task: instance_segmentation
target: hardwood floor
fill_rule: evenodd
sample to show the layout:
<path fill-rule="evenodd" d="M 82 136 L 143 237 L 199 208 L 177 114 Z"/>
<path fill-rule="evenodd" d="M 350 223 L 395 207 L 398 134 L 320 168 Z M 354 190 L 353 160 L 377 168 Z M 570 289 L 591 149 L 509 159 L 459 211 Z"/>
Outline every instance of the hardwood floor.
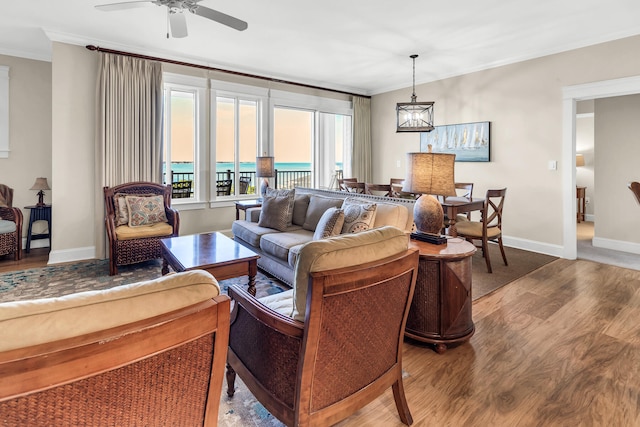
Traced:
<path fill-rule="evenodd" d="M 29 254 L 27 254 L 23 247 L 22 259 L 18 261 L 13 261 L 13 255 L 0 256 L 0 273 L 12 271 L 21 270 L 32 268 L 44 267 L 47 265 L 49 254 L 49 248 L 37 248 L 31 249 Z"/>
<path fill-rule="evenodd" d="M 476 333 L 469 342 L 440 355 L 429 349 L 410 343 L 404 344 L 405 393 L 416 426 L 640 426 L 640 276 L 640 272 L 581 260 L 573 261 L 560 259 L 473 303 Z M 344 426 L 401 426 L 390 391 L 339 425 Z"/>
<path fill-rule="evenodd" d="M 473 315 L 476 331 L 470 342 L 437 355 L 431 348 L 407 342 L 404 345 L 405 393 L 416 426 L 640 426 L 640 272 L 583 260 L 572 261 L 559 259 L 473 303 Z M 385 394 L 343 422 L 338 426 L 402 426 L 396 411 L 392 393 L 389 389 Z M 3 259 L 0 263 L 0 272 L 46 265 L 46 248 L 39 254 L 35 250 L 18 264 Z"/>

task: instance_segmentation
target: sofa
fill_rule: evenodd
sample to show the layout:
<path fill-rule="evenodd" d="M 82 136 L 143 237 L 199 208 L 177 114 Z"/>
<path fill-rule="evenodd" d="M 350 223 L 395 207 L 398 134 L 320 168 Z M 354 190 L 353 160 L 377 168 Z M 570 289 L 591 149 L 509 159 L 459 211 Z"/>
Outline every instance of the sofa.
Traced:
<path fill-rule="evenodd" d="M 232 232 L 235 240 L 259 254 L 258 265 L 262 270 L 288 285 L 293 287 L 295 262 L 302 246 L 311 241 L 347 232 L 355 232 L 370 228 L 376 228 L 388 225 L 401 229 L 408 234 L 413 230 L 413 206 L 416 200 L 385 197 L 336 191 L 297 187 L 292 190 L 276 190 L 270 189 L 264 199 L 262 208 L 247 208 L 245 219 L 235 220 L 232 225 Z M 332 222 L 341 209 L 345 219 Z M 351 221 L 358 213 L 360 216 Z"/>
<path fill-rule="evenodd" d="M 54 298 L 37 299 L 0 303 L 0 425 L 52 426 L 93 425 L 190 425 L 217 426 L 219 404 L 227 353 L 230 316 L 230 301 L 228 296 L 220 294 L 220 288 L 212 274 L 200 270 L 171 274 L 155 279 L 101 290 L 77 293 Z"/>

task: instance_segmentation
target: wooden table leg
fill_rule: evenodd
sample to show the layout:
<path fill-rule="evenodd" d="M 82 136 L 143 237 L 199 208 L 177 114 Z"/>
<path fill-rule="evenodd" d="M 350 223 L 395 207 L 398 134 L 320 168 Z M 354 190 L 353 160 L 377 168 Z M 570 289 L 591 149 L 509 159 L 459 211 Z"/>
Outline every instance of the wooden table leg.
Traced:
<path fill-rule="evenodd" d="M 249 277 L 248 286 L 248 292 L 255 297 L 256 293 L 255 278 L 257 274 L 257 260 L 253 260 L 249 261 L 249 270 L 248 279 Z"/>
<path fill-rule="evenodd" d="M 168 262 L 166 258 L 164 257 L 163 256 L 162 268 L 161 272 L 163 276 L 164 275 L 168 274 L 169 270 L 168 266 Z"/>

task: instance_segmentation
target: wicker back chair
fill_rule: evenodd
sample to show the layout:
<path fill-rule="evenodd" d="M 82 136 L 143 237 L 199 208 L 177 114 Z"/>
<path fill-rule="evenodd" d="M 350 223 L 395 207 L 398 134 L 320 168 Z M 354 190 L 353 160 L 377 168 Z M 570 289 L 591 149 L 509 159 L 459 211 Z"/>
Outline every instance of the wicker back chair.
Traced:
<path fill-rule="evenodd" d="M 138 263 L 161 257 L 161 249 L 160 242 L 162 238 L 179 236 L 179 213 L 171 207 L 172 186 L 148 182 L 132 182 L 110 187 L 104 187 L 104 193 L 106 212 L 105 224 L 109 246 L 110 276 L 118 273 L 118 266 Z M 157 232 L 139 229 L 143 237 L 135 237 L 135 233 L 123 238 L 126 231 L 130 231 L 128 225 L 118 225 L 117 219 L 118 211 L 116 204 L 116 196 L 121 194 L 130 195 L 159 195 L 163 196 L 165 212 L 167 223 L 171 226 L 170 230 L 164 229 Z"/>
<path fill-rule="evenodd" d="M 1 304 L 0 353 L 0 424 L 10 426 L 216 426 L 227 353 L 230 301 L 226 295 L 219 295 L 219 288 L 210 274 L 202 270 L 165 276 L 154 281 L 136 283 L 102 291 L 84 292 L 58 298 L 22 301 Z M 47 341 L 46 332 L 54 331 L 56 338 Z M 100 328 L 99 322 L 110 323 L 108 327 Z M 46 340 L 32 339 L 38 334 Z M 84 328 L 90 332 L 73 333 Z M 5 318 L 8 313 L 17 317 Z M 20 325 L 25 333 L 20 336 Z"/>
<path fill-rule="evenodd" d="M 0 183 L 0 256 L 13 254 L 15 261 L 20 260 L 22 256 L 22 232 L 23 216 L 21 210 L 12 206 L 13 189 Z"/>
<path fill-rule="evenodd" d="M 236 301 L 232 310 L 227 373 L 228 395 L 233 397 L 236 372 L 256 398 L 277 418 L 289 426 L 332 425 L 349 416 L 378 397 L 391 387 L 401 421 L 409 426 L 413 421 L 404 395 L 401 358 L 405 323 L 416 280 L 418 264 L 418 253 L 405 247 L 401 252 L 375 261 L 335 269 L 308 272 L 306 307 L 303 323 L 270 308 L 238 286 L 230 287 L 229 294 Z M 310 242 L 301 249 L 297 264 L 303 263 L 305 248 L 317 243 L 322 246 L 323 241 Z M 342 243 L 356 234 L 338 237 Z M 341 252 L 337 262 L 346 259 Z"/>

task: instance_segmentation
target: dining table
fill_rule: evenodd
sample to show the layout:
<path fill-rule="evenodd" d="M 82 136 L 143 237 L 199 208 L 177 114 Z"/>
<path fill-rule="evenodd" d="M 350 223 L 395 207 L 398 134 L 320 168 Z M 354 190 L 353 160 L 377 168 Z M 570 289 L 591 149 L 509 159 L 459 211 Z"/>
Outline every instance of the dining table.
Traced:
<path fill-rule="evenodd" d="M 460 214 L 475 211 L 482 211 L 485 203 L 485 198 L 476 198 L 456 197 L 452 196 L 444 198 L 444 200 L 440 202 L 444 212 L 450 223 L 447 234 L 456 238 L 457 232 L 456 223 L 457 215 Z"/>

